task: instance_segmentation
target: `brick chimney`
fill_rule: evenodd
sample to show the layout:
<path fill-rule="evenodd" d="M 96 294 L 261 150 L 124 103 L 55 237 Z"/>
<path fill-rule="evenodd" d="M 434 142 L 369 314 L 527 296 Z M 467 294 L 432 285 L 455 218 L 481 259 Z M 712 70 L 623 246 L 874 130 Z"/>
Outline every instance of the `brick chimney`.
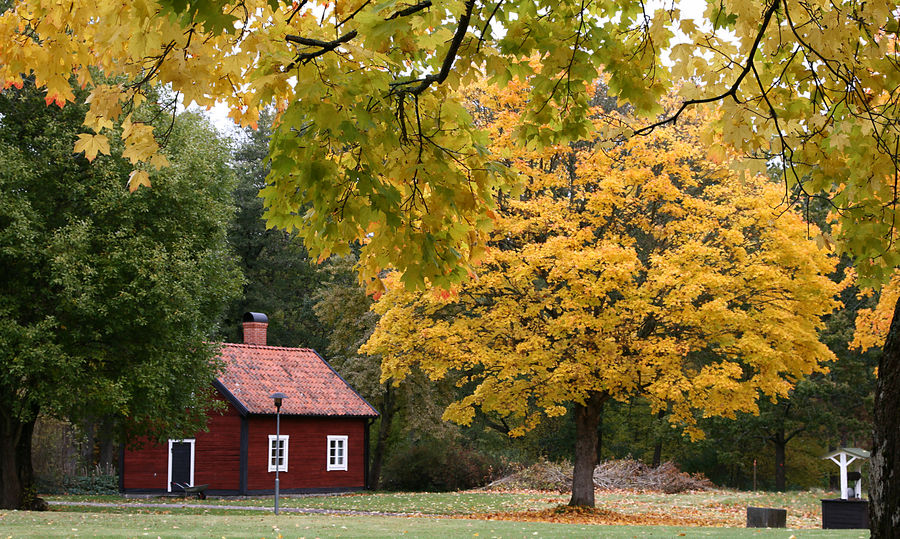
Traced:
<path fill-rule="evenodd" d="M 244 344 L 258 345 L 265 346 L 267 343 L 267 334 L 268 318 L 264 313 L 248 312 L 243 315 L 243 326 Z"/>

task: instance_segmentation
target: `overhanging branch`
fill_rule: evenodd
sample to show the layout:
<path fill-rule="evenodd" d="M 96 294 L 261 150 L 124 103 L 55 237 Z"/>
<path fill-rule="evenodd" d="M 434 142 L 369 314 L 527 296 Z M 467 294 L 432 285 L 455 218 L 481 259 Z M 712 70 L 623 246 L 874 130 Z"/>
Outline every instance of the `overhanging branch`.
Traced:
<path fill-rule="evenodd" d="M 314 47 L 319 50 L 308 52 L 300 52 L 292 62 L 281 71 L 286 72 L 292 69 L 299 63 L 306 63 L 313 59 L 332 51 L 341 45 L 350 41 L 358 36 L 357 30 L 352 30 L 334 40 L 326 41 L 295 35 L 286 35 L 284 40 L 306 47 Z M 432 6 L 432 0 L 423 0 L 423 1 L 395 12 L 383 20 L 388 21 L 401 17 L 409 16 Z M 336 26 L 341 26 L 350 20 L 370 3 L 366 1 L 345 19 Z"/>
<path fill-rule="evenodd" d="M 419 79 L 396 82 L 391 84 L 391 93 L 419 95 L 434 83 L 440 84 L 445 81 L 451 70 L 457 54 L 467 31 L 471 20 L 471 15 L 475 4 L 475 0 L 467 0 L 465 4 L 465 11 L 460 17 L 456 31 L 450 43 L 450 46 L 443 60 L 440 71 L 436 74 L 431 74 Z M 412 87 L 403 87 L 409 85 L 416 85 Z"/>
<path fill-rule="evenodd" d="M 355 38 L 358 34 L 356 30 L 353 30 L 336 39 L 331 41 L 325 41 L 293 35 L 286 35 L 285 40 L 289 42 L 294 43 L 308 47 L 317 47 L 319 50 L 303 53 L 299 53 L 294 61 L 283 70 L 288 71 L 300 62 L 306 63 L 315 58 L 334 50 L 342 44 L 346 43 Z"/>
<path fill-rule="evenodd" d="M 432 6 L 431 0 L 426 0 L 419 3 L 396 12 L 390 16 L 384 20 L 392 20 L 399 17 L 409 16 L 417 12 Z"/>
<path fill-rule="evenodd" d="M 773 15 L 780 6 L 782 0 L 774 0 L 764 14 L 762 23 L 749 52 L 747 56 L 747 63 L 743 67 L 736 80 L 728 90 L 718 95 L 700 99 L 693 99 L 685 101 L 677 111 L 672 115 L 635 131 L 634 135 L 647 135 L 657 128 L 667 124 L 676 122 L 684 110 L 693 105 L 708 103 L 719 101 L 730 96 L 737 101 L 737 91 L 744 78 L 750 73 L 754 66 L 753 59 L 765 33 Z"/>

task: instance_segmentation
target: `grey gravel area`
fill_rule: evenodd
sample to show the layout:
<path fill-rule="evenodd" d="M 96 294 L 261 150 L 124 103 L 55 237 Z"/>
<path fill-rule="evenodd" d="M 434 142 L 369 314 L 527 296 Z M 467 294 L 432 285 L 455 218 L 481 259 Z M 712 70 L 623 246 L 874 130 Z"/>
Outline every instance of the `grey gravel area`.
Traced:
<path fill-rule="evenodd" d="M 50 506 L 69 506 L 115 508 L 155 508 L 180 509 L 184 508 L 197 509 L 238 510 L 266 512 L 273 512 L 273 507 L 243 506 L 203 504 L 155 503 L 129 503 L 125 504 L 102 502 L 47 501 Z M 422 516 L 421 514 L 410 513 L 369 511 L 330 509 L 281 507 L 278 511 L 286 513 L 317 514 L 351 515 L 364 516 L 388 516 L 405 517 Z"/>

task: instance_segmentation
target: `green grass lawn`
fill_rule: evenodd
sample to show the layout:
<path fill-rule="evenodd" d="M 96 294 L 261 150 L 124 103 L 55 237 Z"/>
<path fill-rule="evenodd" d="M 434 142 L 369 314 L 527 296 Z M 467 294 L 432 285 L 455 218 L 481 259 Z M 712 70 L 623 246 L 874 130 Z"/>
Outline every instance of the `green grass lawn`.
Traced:
<path fill-rule="evenodd" d="M 830 496 L 822 490 L 779 493 L 714 490 L 712 491 L 671 495 L 625 491 L 597 491 L 597 506 L 624 514 L 661 513 L 673 512 L 713 520 L 718 525 L 741 526 L 746 523 L 746 506 L 785 508 L 788 512 L 788 526 L 794 528 L 817 528 L 821 526 L 821 498 Z M 569 496 L 557 493 L 535 492 L 498 492 L 467 491 L 448 493 L 392 493 L 380 492 L 325 496 L 281 497 L 280 507 L 388 512 L 430 515 L 460 515 L 545 509 L 566 503 Z M 203 501 L 192 498 L 125 498 L 118 496 L 47 496 L 46 500 L 89 501 L 119 503 L 127 507 L 139 504 L 167 504 L 176 503 L 188 506 L 197 505 L 273 507 L 273 497 L 211 499 Z M 223 511 L 211 510 L 217 514 Z"/>
<path fill-rule="evenodd" d="M 266 512 L 228 509 L 237 506 L 272 508 L 273 497 L 236 499 L 126 498 L 118 496 L 46 496 L 51 501 L 115 503 L 113 508 L 53 506 L 50 513 L 0 512 L 0 539 L 8 537 L 284 537 L 547 537 L 680 537 L 789 538 L 814 537 L 869 538 L 865 530 L 821 530 L 820 499 L 831 496 L 823 491 L 772 493 L 717 490 L 673 495 L 627 491 L 597 491 L 597 507 L 623 515 L 633 515 L 637 524 L 646 516 L 661 515 L 692 519 L 715 527 L 667 526 L 612 526 L 589 524 L 487 520 L 463 516 L 543 510 L 567 503 L 567 495 L 544 492 L 493 492 L 473 491 L 450 493 L 365 493 L 325 496 L 281 497 L 281 507 L 331 510 L 400 513 L 414 516 L 367 515 L 363 516 L 283 513 L 277 517 Z M 785 508 L 788 513 L 788 530 L 745 529 L 747 506 Z"/>
<path fill-rule="evenodd" d="M 669 538 L 692 537 L 737 538 L 867 538 L 868 532 L 831 530 L 774 530 L 672 527 L 668 526 L 606 526 L 498 521 L 481 521 L 456 518 L 386 517 L 282 514 L 278 516 L 268 514 L 251 516 L 233 515 L 164 514 L 52 512 L 37 513 L 12 511 L 0 514 L 0 535 L 11 538 L 76 537 L 183 537 L 272 538 L 394 537 L 451 538 L 459 537 L 498 538 L 572 538 L 583 537 L 624 538 L 647 537 Z"/>
<path fill-rule="evenodd" d="M 369 493 L 323 496 L 308 496 L 298 497 L 282 496 L 279 503 L 281 507 L 388 512 L 434 515 L 457 515 L 538 509 L 556 506 L 567 501 L 568 497 L 552 493 L 504 493 L 467 491 L 444 493 Z M 274 507 L 273 496 L 246 498 L 223 498 L 200 500 L 193 498 L 124 498 L 120 496 L 45 496 L 46 500 L 110 502 L 129 505 L 144 504 L 163 504 L 176 503 L 188 505 L 200 505 Z"/>

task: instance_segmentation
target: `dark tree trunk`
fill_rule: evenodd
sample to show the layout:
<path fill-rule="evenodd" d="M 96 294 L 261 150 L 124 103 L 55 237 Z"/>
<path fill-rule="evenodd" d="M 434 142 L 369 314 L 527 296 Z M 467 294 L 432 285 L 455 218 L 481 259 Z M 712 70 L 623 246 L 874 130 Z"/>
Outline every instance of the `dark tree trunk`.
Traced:
<path fill-rule="evenodd" d="M 775 452 L 775 490 L 783 493 L 786 489 L 786 446 L 787 442 L 784 430 L 780 429 L 770 438 L 774 444 Z"/>
<path fill-rule="evenodd" d="M 36 501 L 33 497 L 33 491 L 28 495 L 33 486 L 33 471 L 31 457 L 32 438 L 35 422 L 34 418 L 27 422 L 22 422 L 4 413 L 0 419 L 0 509 L 31 509 L 36 507 Z"/>
<path fill-rule="evenodd" d="M 608 397 L 607 393 L 591 392 L 584 404 L 576 404 L 574 412 L 576 425 L 576 436 L 572 495 L 569 506 L 578 506 L 595 507 L 595 500 L 593 474 L 597 461 L 598 428 L 604 403 Z"/>
<path fill-rule="evenodd" d="M 81 424 L 82 440 L 80 448 L 80 466 L 89 472 L 95 462 L 94 453 L 95 447 L 97 423 L 92 416 L 84 420 Z"/>
<path fill-rule="evenodd" d="M 663 437 L 660 432 L 659 425 L 656 425 L 657 427 L 656 439 L 651 468 L 658 468 L 661 463 L 661 456 L 663 441 Z M 665 418 L 666 410 L 660 410 L 657 414 L 657 424 Z"/>
<path fill-rule="evenodd" d="M 897 537 L 900 526 L 900 414 L 896 405 L 900 400 L 900 302 L 898 300 L 879 364 L 875 391 L 874 414 L 874 433 L 869 491 L 870 503 L 870 527 L 872 539 L 884 539 Z"/>
<path fill-rule="evenodd" d="M 380 483 L 380 476 L 383 464 L 386 445 L 391 428 L 395 410 L 394 407 L 394 389 L 390 384 L 386 384 L 382 407 L 382 411 L 374 450 L 369 474 L 370 485 L 373 490 L 378 490 Z"/>
<path fill-rule="evenodd" d="M 98 464 L 104 473 L 111 470 L 114 465 L 117 452 L 115 430 L 115 422 L 112 417 L 108 416 L 103 419 L 98 432 L 99 452 Z"/>
<path fill-rule="evenodd" d="M 603 428 L 603 413 L 604 409 L 601 407 L 598 421 L 597 432 L 597 442 L 596 455 L 597 463 L 602 462 L 602 458 L 603 434 L 602 430 Z"/>

